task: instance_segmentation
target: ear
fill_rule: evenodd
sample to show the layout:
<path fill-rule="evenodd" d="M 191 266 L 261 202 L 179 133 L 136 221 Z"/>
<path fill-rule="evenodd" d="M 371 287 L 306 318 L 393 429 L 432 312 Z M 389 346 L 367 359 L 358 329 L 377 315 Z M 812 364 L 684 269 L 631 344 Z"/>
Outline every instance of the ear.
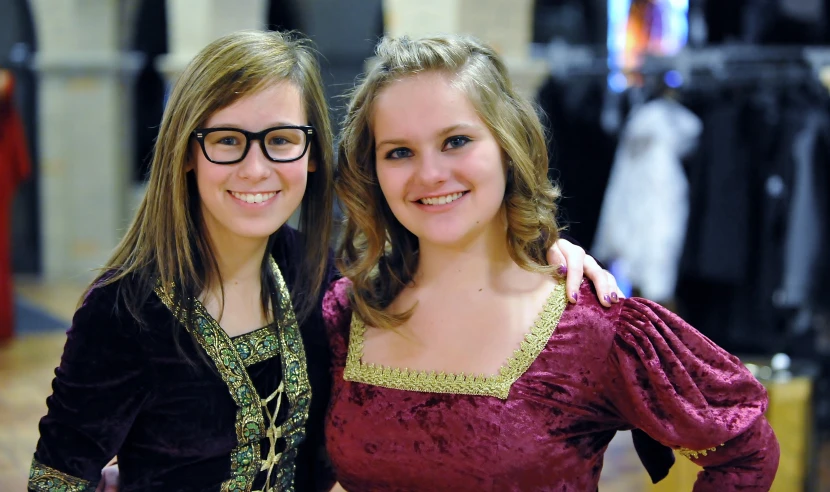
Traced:
<path fill-rule="evenodd" d="M 196 167 L 194 161 L 191 157 L 187 157 L 184 168 L 185 172 L 195 171 Z"/>
<path fill-rule="evenodd" d="M 312 173 L 310 172 L 315 172 L 317 168 L 316 161 L 315 159 L 309 159 L 308 163 L 307 172 Z"/>

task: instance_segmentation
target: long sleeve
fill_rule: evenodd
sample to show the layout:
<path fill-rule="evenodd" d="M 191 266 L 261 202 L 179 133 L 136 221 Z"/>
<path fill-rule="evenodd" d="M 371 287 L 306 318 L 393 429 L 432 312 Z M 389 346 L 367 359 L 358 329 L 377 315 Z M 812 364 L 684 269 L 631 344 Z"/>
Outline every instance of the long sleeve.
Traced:
<path fill-rule="evenodd" d="M 92 491 L 99 480 L 101 469 L 119 450 L 151 390 L 152 376 L 137 339 L 138 329 L 125 309 L 116 310 L 115 285 L 93 289 L 73 318 L 61 360 L 52 384 L 53 392 L 47 399 L 48 414 L 39 423 L 40 436 L 31 469 L 28 487 L 29 491 Z"/>
<path fill-rule="evenodd" d="M 678 317 L 658 304 L 642 299 L 627 299 L 622 304 L 615 326 L 616 332 L 608 358 L 607 386 L 610 397 L 620 417 L 658 442 L 675 450 L 703 467 L 694 488 L 696 492 L 729 490 L 768 491 L 778 466 L 779 447 L 773 432 L 764 416 L 768 401 L 765 389 L 742 364 L 738 358 L 727 353 Z"/>

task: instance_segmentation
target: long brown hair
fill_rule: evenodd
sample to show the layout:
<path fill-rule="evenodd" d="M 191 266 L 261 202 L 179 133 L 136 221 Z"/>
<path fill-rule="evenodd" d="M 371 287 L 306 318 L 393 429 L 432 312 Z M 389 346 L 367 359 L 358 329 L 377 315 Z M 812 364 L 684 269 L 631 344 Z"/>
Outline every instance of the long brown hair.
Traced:
<path fill-rule="evenodd" d="M 353 282 L 353 304 L 356 311 L 366 323 L 378 327 L 393 327 L 405 321 L 411 313 L 395 314 L 384 312 L 385 308 L 412 279 L 418 265 L 418 239 L 400 224 L 385 201 L 377 179 L 372 122 L 374 100 L 383 89 L 401 78 L 425 72 L 436 71 L 448 74 L 454 84 L 466 93 L 479 115 L 497 140 L 509 164 L 504 203 L 508 226 L 506 239 L 511 258 L 524 269 L 549 273 L 553 268 L 546 265 L 546 251 L 558 237 L 558 226 L 555 218 L 559 191 L 548 179 L 548 157 L 545 132 L 534 107 L 514 90 L 505 65 L 493 49 L 472 38 L 458 35 L 446 35 L 413 40 L 406 37 L 381 39 L 373 65 L 351 95 L 338 152 L 339 168 L 336 190 L 346 210 L 343 238 L 338 253 L 340 271 Z"/>
<path fill-rule="evenodd" d="M 241 31 L 217 39 L 197 54 L 178 78 L 167 103 L 155 147 L 146 193 L 129 228 L 93 286 L 121 281 L 119 291 L 129 311 L 138 321 L 142 321 L 141 309 L 159 281 L 164 286 L 175 285 L 178 302 L 186 320 L 191 319 L 195 299 L 215 280 L 221 285 L 216 259 L 203 225 L 199 194 L 192 174 L 185 171 L 193 147 L 191 134 L 215 112 L 280 81 L 290 81 L 299 89 L 304 103 L 309 124 L 315 128 L 310 157 L 316 164 L 316 172 L 309 173 L 306 191 L 302 200 L 300 222 L 302 257 L 292 290 L 292 299 L 300 322 L 314 309 L 326 273 L 333 202 L 333 147 L 329 115 L 315 53 L 308 42 L 291 33 L 252 31 Z M 262 306 L 265 313 L 279 306 L 267 252 L 262 263 Z M 268 252 L 274 247 L 279 231 L 269 238 Z"/>

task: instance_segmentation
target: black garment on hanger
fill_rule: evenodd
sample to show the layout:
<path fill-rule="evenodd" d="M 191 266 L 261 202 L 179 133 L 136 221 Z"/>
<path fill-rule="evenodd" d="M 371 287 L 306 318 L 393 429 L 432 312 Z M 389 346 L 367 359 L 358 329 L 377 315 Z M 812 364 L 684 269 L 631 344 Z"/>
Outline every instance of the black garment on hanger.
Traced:
<path fill-rule="evenodd" d="M 143 66 L 137 75 L 133 92 L 133 105 L 135 117 L 134 135 L 135 141 L 133 164 L 133 180 L 142 182 L 148 175 L 155 142 L 163 115 L 166 87 L 164 76 L 157 71 L 155 62 L 158 56 L 168 53 L 168 30 L 165 0 L 146 0 L 141 2 L 136 16 L 135 33 L 132 49 L 144 55 L 145 59 Z"/>
<path fill-rule="evenodd" d="M 616 136 L 610 135 L 603 130 L 600 123 L 605 87 L 605 77 L 589 79 L 579 77 L 569 82 L 550 78 L 540 90 L 538 101 L 550 123 L 550 175 L 562 188 L 563 197 L 560 203 L 560 210 L 563 224 L 568 226 L 567 232 L 588 250 L 591 246 L 597 226 L 605 190 L 614 158 L 617 141 Z"/>

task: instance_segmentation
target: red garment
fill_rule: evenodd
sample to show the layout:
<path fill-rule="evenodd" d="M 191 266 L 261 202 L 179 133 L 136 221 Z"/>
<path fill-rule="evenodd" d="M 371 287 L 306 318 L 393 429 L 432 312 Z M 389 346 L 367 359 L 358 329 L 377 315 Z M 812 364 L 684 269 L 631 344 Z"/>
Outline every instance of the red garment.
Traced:
<path fill-rule="evenodd" d="M 726 353 L 670 311 L 645 299 L 630 298 L 605 310 L 587 282 L 583 285 L 578 304 L 566 306 L 564 289 L 556 289 L 522 349 L 526 365 L 506 365 L 507 384 L 469 384 L 469 380 L 399 372 L 362 364 L 362 324 L 352 318 L 347 295 L 349 280 L 340 280 L 328 291 L 323 306 L 333 354 L 333 392 L 325 430 L 327 448 L 339 482 L 346 490 L 375 491 L 555 491 L 584 492 L 597 490 L 605 449 L 617 431 L 637 428 L 665 447 L 673 448 L 704 467 L 693 490 L 718 492 L 727 490 L 768 491 L 778 466 L 779 445 L 764 415 L 768 394 L 736 357 Z M 652 457 L 639 454 L 645 465 Z"/>
<path fill-rule="evenodd" d="M 24 131 L 20 118 L 12 103 L 14 80 L 9 72 L 9 88 L 4 92 L 0 87 L 0 341 L 13 337 L 14 323 L 12 273 L 11 262 L 11 208 L 15 190 L 20 182 L 26 179 L 30 172 L 30 163 Z"/>

